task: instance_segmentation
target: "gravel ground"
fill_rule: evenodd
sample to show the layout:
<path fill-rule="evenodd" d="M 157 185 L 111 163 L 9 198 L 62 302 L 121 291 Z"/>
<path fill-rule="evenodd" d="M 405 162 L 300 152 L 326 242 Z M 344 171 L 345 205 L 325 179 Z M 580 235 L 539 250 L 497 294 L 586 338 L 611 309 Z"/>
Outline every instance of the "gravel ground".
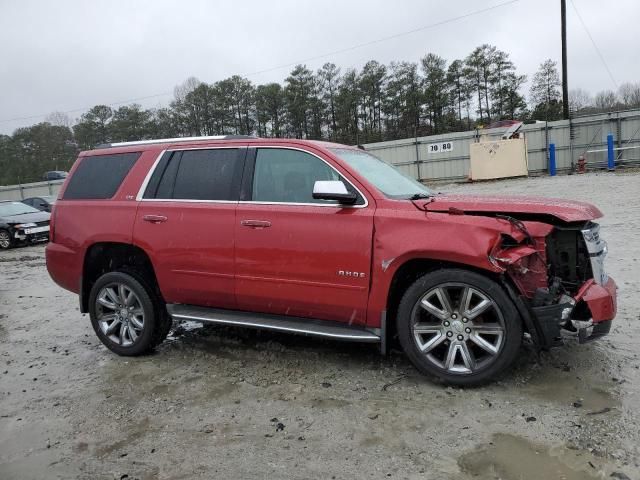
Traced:
<path fill-rule="evenodd" d="M 99 344 L 86 317 L 78 312 L 77 297 L 53 284 L 45 269 L 43 245 L 0 252 L 0 479 L 58 478 L 119 479 L 238 478 L 273 478 L 546 479 L 639 478 L 640 448 L 639 410 L 640 402 L 639 313 L 633 302 L 640 289 L 639 257 L 640 174 L 630 172 L 524 179 L 477 184 L 437 186 L 438 191 L 535 194 L 593 201 L 605 212 L 602 232 L 609 243 L 608 271 L 619 283 L 619 312 L 612 333 L 601 341 L 581 346 L 570 340 L 566 346 L 538 355 L 525 345 L 515 367 L 490 386 L 472 389 L 447 388 L 419 375 L 399 351 L 382 359 L 374 346 L 339 343 L 271 333 L 181 324 L 153 355 L 140 358 L 119 358 Z"/>

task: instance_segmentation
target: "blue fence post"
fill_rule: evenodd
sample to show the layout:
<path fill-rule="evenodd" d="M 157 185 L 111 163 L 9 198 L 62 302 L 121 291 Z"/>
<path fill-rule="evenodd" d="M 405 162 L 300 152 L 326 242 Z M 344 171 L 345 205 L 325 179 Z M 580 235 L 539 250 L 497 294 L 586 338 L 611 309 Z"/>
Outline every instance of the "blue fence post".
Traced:
<path fill-rule="evenodd" d="M 608 170 L 615 170 L 614 146 L 614 138 L 613 134 L 608 134 L 607 137 L 607 152 L 608 166 Z"/>
<path fill-rule="evenodd" d="M 549 173 L 552 177 L 556 175 L 556 155 L 555 144 L 550 142 L 549 147 Z"/>

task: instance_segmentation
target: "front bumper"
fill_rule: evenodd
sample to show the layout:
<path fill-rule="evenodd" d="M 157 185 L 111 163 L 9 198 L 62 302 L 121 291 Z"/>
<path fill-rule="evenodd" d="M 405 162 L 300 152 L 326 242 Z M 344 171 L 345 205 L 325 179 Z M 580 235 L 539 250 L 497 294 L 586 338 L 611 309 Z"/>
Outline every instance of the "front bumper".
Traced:
<path fill-rule="evenodd" d="M 590 312 L 593 323 L 597 323 L 611 320 L 615 317 L 617 310 L 617 286 L 615 282 L 612 278 L 608 277 L 607 281 L 603 284 L 599 284 L 592 280 L 587 281 L 580 289 L 574 298 L 577 304 L 582 301 L 585 302 Z"/>
<path fill-rule="evenodd" d="M 561 331 L 569 332 L 577 336 L 580 343 L 585 343 L 599 338 L 608 334 L 617 311 L 617 285 L 611 277 L 607 277 L 606 282 L 602 284 L 598 284 L 592 279 L 584 283 L 575 296 L 567 301 L 556 304 L 540 306 L 531 308 L 533 318 L 537 326 L 538 342 L 542 348 L 547 348 L 562 343 Z"/>
<path fill-rule="evenodd" d="M 39 226 L 23 229 L 25 228 L 15 228 L 13 231 L 13 235 L 16 240 L 21 241 L 26 241 L 30 243 L 40 242 L 49 240 L 49 236 L 50 228 L 48 224 L 43 226 Z"/>

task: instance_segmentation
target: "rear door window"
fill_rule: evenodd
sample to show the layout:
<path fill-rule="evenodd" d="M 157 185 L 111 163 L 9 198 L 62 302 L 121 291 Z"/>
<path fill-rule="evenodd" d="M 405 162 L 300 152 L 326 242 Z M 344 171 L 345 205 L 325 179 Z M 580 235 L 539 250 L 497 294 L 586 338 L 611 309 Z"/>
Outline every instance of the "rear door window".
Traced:
<path fill-rule="evenodd" d="M 140 157 L 140 152 L 129 153 L 100 155 L 85 157 L 81 160 L 69 182 L 62 199 L 105 199 L 112 198 L 135 162 Z"/>
<path fill-rule="evenodd" d="M 173 152 L 160 161 L 150 180 L 144 195 L 147 199 L 200 200 L 219 201 L 237 201 L 239 194 L 239 185 L 242 173 L 243 159 L 241 155 L 245 149 L 229 148 L 227 149 L 210 149 L 190 150 Z"/>

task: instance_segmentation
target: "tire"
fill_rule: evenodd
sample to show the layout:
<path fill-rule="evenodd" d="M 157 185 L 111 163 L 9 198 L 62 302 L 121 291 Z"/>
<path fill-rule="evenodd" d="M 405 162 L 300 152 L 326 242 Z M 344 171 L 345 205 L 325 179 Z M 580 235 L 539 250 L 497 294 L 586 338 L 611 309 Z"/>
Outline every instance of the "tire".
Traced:
<path fill-rule="evenodd" d="M 155 332 L 151 348 L 154 348 L 161 344 L 167 337 L 173 325 L 173 320 L 169 315 L 166 309 L 165 303 L 161 300 L 161 296 L 159 290 L 152 288 L 152 283 L 148 282 L 144 273 L 133 268 L 125 267 L 121 271 L 133 277 L 143 286 L 144 286 L 156 306 L 158 327 Z"/>
<path fill-rule="evenodd" d="M 14 243 L 13 239 L 9 230 L 5 229 L 0 229 L 0 249 L 7 250 L 13 247 Z"/>
<path fill-rule="evenodd" d="M 167 315 L 161 303 L 157 298 L 154 292 L 141 277 L 132 272 L 115 271 L 107 273 L 98 278 L 91 290 L 89 297 L 89 310 L 92 326 L 98 337 L 107 348 L 121 356 L 135 356 L 147 353 L 164 340 L 167 332 Z"/>
<path fill-rule="evenodd" d="M 486 383 L 512 364 L 519 351 L 523 334 L 522 321 L 514 305 L 500 285 L 483 275 L 460 269 L 441 269 L 424 275 L 418 279 L 407 289 L 400 302 L 396 321 L 399 340 L 406 355 L 421 373 L 436 377 L 451 385 L 470 386 Z"/>
<path fill-rule="evenodd" d="M 171 330 L 173 324 L 173 320 L 171 316 L 166 312 L 166 308 L 163 307 L 160 313 L 160 326 L 158 329 L 157 335 L 154 339 L 154 348 L 161 344 L 166 338 Z"/>

